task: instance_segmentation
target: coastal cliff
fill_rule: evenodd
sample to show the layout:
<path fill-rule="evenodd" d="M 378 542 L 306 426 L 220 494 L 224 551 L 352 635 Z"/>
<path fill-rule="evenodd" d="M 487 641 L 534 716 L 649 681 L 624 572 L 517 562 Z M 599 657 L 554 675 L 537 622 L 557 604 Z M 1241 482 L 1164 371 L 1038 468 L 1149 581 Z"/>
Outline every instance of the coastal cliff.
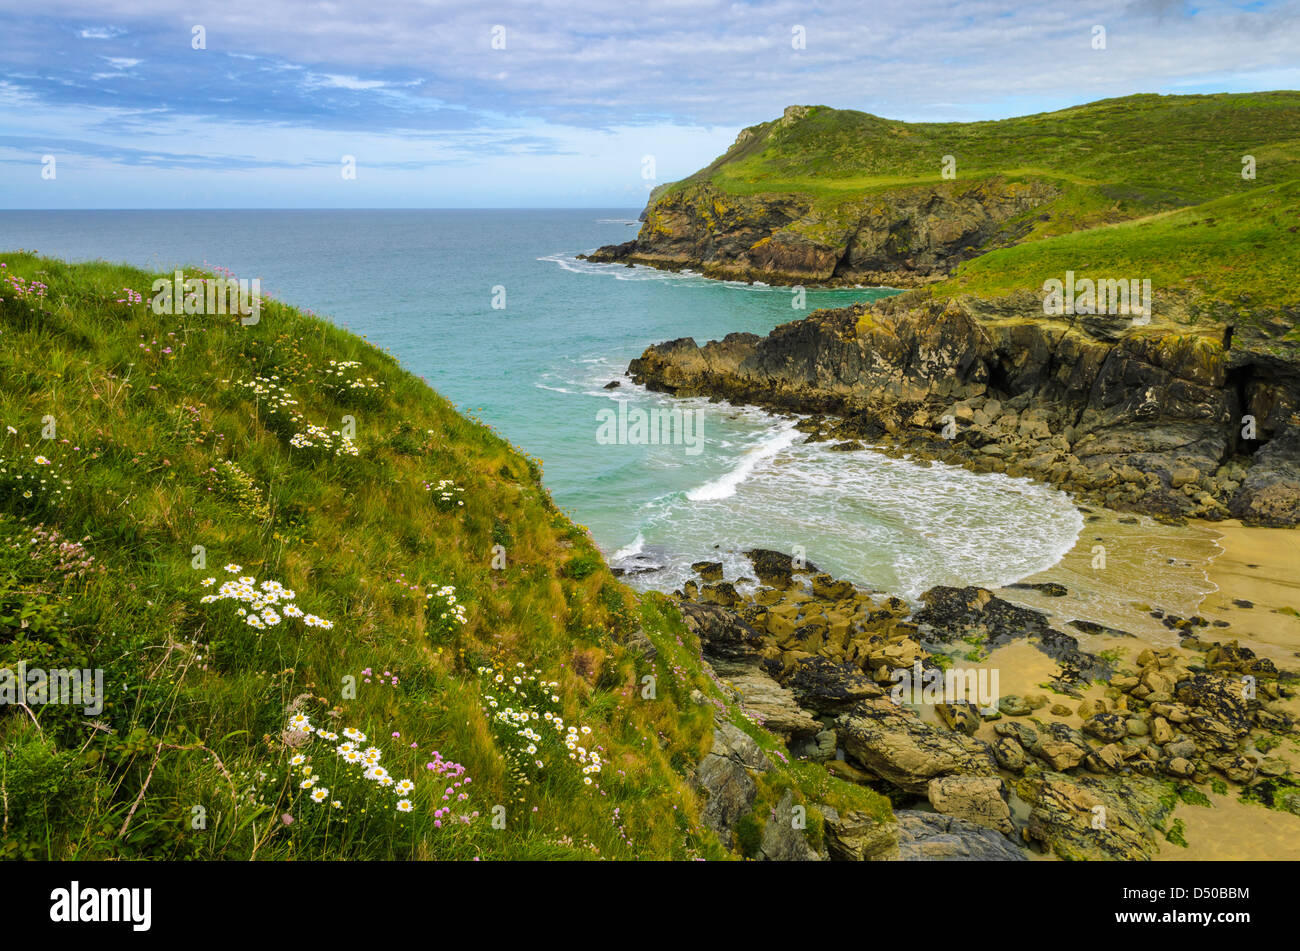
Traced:
<path fill-rule="evenodd" d="M 1029 292 L 990 301 L 965 295 L 939 300 L 916 293 L 813 315 L 779 327 L 766 337 L 738 333 L 700 347 L 689 337 L 653 346 L 628 367 L 633 380 L 652 389 L 684 396 L 708 396 L 815 416 L 801 425 L 816 439 L 859 440 L 975 468 L 1037 478 L 1115 507 L 1175 516 L 1236 517 L 1257 524 L 1294 525 L 1300 520 L 1300 361 L 1285 322 L 1263 322 L 1226 336 L 1226 329 L 1197 330 L 1169 321 L 1131 328 L 1131 318 L 1081 317 L 1044 318 L 1039 300 Z"/>
<path fill-rule="evenodd" d="M 823 417 L 801 423 L 813 439 L 835 439 L 850 449 L 866 441 L 899 452 L 1040 479 L 1111 507 L 1176 517 L 1239 518 L 1250 524 L 1288 526 L 1300 523 L 1300 232 L 1300 167 L 1292 156 L 1269 159 L 1267 175 L 1241 174 L 1240 154 L 1270 152 L 1278 137 L 1300 132 L 1300 93 L 1270 93 L 1246 96 L 1128 97 L 1037 116 L 991 123 L 913 125 L 819 107 L 792 107 L 780 120 L 747 130 L 717 162 L 654 197 L 637 240 L 593 253 L 592 259 L 700 269 L 707 276 L 785 283 L 884 283 L 915 288 L 902 296 L 795 319 L 765 337 L 737 333 L 703 346 L 684 338 L 651 347 L 628 367 L 634 381 L 670 393 L 709 396 Z M 958 181 L 923 181 L 925 163 L 950 149 Z"/>
<path fill-rule="evenodd" d="M 964 262 L 991 251 L 1200 204 L 1300 177 L 1300 161 L 1288 144 L 1300 135 L 1300 93 L 1284 92 L 1190 96 L 1135 95 L 1027 117 L 975 123 L 908 123 L 826 106 L 790 106 L 779 119 L 746 128 L 719 159 L 681 181 L 656 185 L 641 216 L 643 224 L 635 240 L 591 251 L 588 260 L 695 270 L 709 277 L 780 284 L 922 286 L 940 279 Z M 1249 178 L 1242 174 L 1243 157 L 1251 159 Z"/>
<path fill-rule="evenodd" d="M 950 183 L 932 187 L 920 187 L 844 202 L 822 211 L 812 199 L 798 195 L 764 196 L 730 195 L 706 182 L 667 192 L 647 208 L 641 233 L 635 240 L 593 252 L 586 258 L 599 262 L 619 261 L 672 269 L 693 268 L 711 278 L 786 283 L 920 285 L 944 276 L 950 269 L 985 249 L 1011 243 L 1029 230 L 1024 214 L 1056 196 L 1059 190 L 1044 182 L 1018 183 L 997 179 L 970 185 Z"/>

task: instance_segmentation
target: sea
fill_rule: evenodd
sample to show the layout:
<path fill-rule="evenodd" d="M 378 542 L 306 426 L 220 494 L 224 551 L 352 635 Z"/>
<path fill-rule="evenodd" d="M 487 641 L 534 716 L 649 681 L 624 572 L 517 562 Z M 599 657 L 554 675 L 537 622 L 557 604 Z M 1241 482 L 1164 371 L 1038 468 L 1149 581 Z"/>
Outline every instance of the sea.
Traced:
<path fill-rule="evenodd" d="M 806 440 L 792 419 L 748 407 L 650 393 L 624 376 L 629 362 L 652 344 L 688 336 L 702 344 L 737 331 L 760 334 L 813 311 L 896 293 L 886 288 L 806 289 L 801 303 L 792 288 L 710 280 L 695 274 L 581 261 L 577 255 L 636 235 L 636 209 L 558 209 L 554 210 L 266 210 L 0 211 L 0 250 L 28 249 L 71 261 L 102 259 L 167 271 L 189 266 L 229 268 L 237 278 L 259 278 L 263 292 L 316 313 L 386 349 L 443 395 L 544 463 L 545 481 L 558 506 L 588 529 L 608 559 L 635 587 L 672 590 L 689 578 L 694 561 L 720 561 L 731 580 L 751 574 L 743 550 L 760 547 L 798 553 L 820 568 L 869 588 L 913 598 L 935 584 L 1005 585 L 1052 567 L 1076 544 L 1084 519 L 1067 494 L 1027 480 L 887 457 L 870 451 L 840 452 Z M 638 426 L 646 419 L 672 426 Z"/>

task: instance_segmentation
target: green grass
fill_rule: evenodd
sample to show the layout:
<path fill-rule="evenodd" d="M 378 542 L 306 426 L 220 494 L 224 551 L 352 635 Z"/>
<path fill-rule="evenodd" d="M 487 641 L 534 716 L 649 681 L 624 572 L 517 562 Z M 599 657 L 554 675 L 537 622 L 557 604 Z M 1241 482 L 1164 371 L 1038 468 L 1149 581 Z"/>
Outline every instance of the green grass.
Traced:
<path fill-rule="evenodd" d="M 688 202 L 706 222 L 727 215 L 736 220 L 746 196 L 767 200 L 793 195 L 807 202 L 808 212 L 786 230 L 830 247 L 841 247 L 863 216 L 883 212 L 906 192 L 939 190 L 954 196 L 985 186 L 1003 195 L 1035 183 L 1051 185 L 1056 196 L 1005 223 L 989 247 L 1013 244 L 965 264 L 959 277 L 938 289 L 995 292 L 1021 286 L 1040 287 L 1045 277 L 1093 267 L 1125 268 L 1164 287 L 1190 286 L 1231 299 L 1244 292 L 1260 303 L 1293 303 L 1297 254 L 1295 181 L 1300 180 L 1300 91 L 1191 96 L 1133 95 L 1035 115 L 975 123 L 906 123 L 859 112 L 813 106 L 801 117 L 776 120 L 748 128 L 728 152 L 700 171 L 663 189 L 658 195 Z M 942 178 L 944 156 L 955 158 L 956 179 Z M 1243 180 L 1243 156 L 1255 158 L 1255 178 Z M 652 209 L 646 227 L 662 226 Z"/>
<path fill-rule="evenodd" d="M 715 711 L 776 743 L 726 703 L 700 663 L 699 644 L 662 596 L 639 597 L 613 579 L 585 531 L 556 509 L 540 482 L 541 466 L 477 421 L 465 418 L 386 353 L 316 317 L 268 299 L 255 326 L 227 316 L 157 315 L 145 304 L 119 303 L 127 287 L 148 296 L 155 275 L 104 263 L 76 265 L 10 252 L 0 274 L 49 286 L 44 296 L 0 286 L 0 668 L 102 668 L 107 699 L 98 716 L 64 704 L 0 705 L 0 856 L 33 858 L 402 859 L 721 858 L 730 855 L 698 821 L 699 805 L 685 777 L 710 746 Z M 541 770 L 514 731 L 491 721 L 487 691 L 516 704 L 478 668 L 516 671 L 556 684 L 538 704 L 589 730 L 581 744 L 602 759 L 591 786 L 557 739 L 543 730 Z M 322 738 L 299 750 L 285 727 L 298 712 L 322 730 L 360 729 L 394 778 L 414 781 L 409 814 L 396 811 L 397 796 L 346 767 Z M 284 583 L 302 609 L 334 624 L 312 628 L 288 617 L 258 632 L 235 613 L 235 601 L 200 602 L 235 574 Z M 763 778 L 763 786 L 786 783 L 837 806 L 860 801 L 879 809 L 871 794 L 793 763 Z M 354 424 L 356 456 L 290 445 L 307 423 L 343 433 Z M 239 384 L 260 375 L 295 397 L 299 422 Z M 343 807 L 308 802 L 290 757 L 298 753 Z M 642 629 L 659 652 L 653 662 L 619 645 Z M 333 361 L 357 361 L 343 376 L 378 383 L 360 390 L 340 385 Z M 425 767 L 439 761 L 461 764 L 464 775 L 445 779 Z M 463 624 L 437 590 L 453 585 Z M 506 568 L 493 569 L 494 546 L 505 546 Z"/>
<path fill-rule="evenodd" d="M 1048 276 L 1063 280 L 1066 270 L 1075 270 L 1077 277 L 1150 278 L 1154 292 L 1177 288 L 1228 301 L 1238 301 L 1244 294 L 1255 305 L 1286 305 L 1300 302 L 1296 276 L 1300 269 L 1300 181 L 1294 181 L 1139 220 L 1111 225 L 991 251 L 960 266 L 951 278 L 933 287 L 935 295 L 967 292 L 992 297 L 1021 288 L 1040 289 Z"/>
<path fill-rule="evenodd" d="M 1300 177 L 1300 92 L 1277 92 L 1196 96 L 1137 95 L 1091 103 L 1049 113 L 974 123 L 906 123 L 855 111 L 816 106 L 795 122 L 776 120 L 749 128 L 750 138 L 680 184 L 706 181 L 731 192 L 800 191 L 826 195 L 941 181 L 941 159 L 953 155 L 959 181 L 998 175 L 1047 178 L 1110 189 L 1112 201 L 1146 208 L 1197 203 L 1253 187 L 1241 178 L 1242 155 L 1256 156 L 1258 184 L 1274 184 Z"/>

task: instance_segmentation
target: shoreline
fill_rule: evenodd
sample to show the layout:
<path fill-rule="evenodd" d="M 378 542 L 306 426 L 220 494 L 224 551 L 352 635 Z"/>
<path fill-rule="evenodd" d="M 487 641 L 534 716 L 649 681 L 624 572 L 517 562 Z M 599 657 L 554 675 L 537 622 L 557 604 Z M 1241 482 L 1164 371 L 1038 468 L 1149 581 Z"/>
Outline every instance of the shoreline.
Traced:
<path fill-rule="evenodd" d="M 1059 689 L 1059 660 L 1031 635 L 996 641 L 970 655 L 948 629 L 949 658 L 961 667 L 999 677 L 999 695 L 1007 701 L 1038 696 L 1026 721 L 1024 712 L 979 719 L 962 730 L 952 705 L 923 703 L 908 713 L 939 742 L 961 742 L 961 732 L 988 749 L 1003 749 L 1010 734 L 1031 724 L 1045 737 L 1096 737 L 1099 709 L 1141 721 L 1141 730 L 1106 750 L 1154 751 L 1146 731 L 1158 717 L 1130 686 L 1168 667 L 1184 676 L 1207 665 L 1209 643 L 1238 644 L 1285 671 L 1300 670 L 1300 618 L 1286 611 L 1300 598 L 1300 584 L 1291 580 L 1300 538 L 1293 530 L 1193 521 L 1177 524 L 1092 506 L 1071 498 L 1086 520 L 1073 546 L 1050 567 L 1007 586 L 988 590 L 994 598 L 1045 616 L 1047 625 L 1074 638 L 1085 656 L 1105 658 L 1113 671 L 1070 689 Z M 1041 844 L 1034 849 L 1016 835 L 1015 844 L 1029 860 L 1052 861 L 1060 857 L 1054 836 L 1069 836 L 1067 815 L 1045 805 L 1034 785 L 1045 781 L 1072 796 L 1105 787 L 1115 804 L 1125 802 L 1125 782 L 1149 783 L 1157 778 L 1179 794 L 1160 812 L 1146 791 L 1147 844 L 1089 845 L 1087 849 L 1135 847 L 1151 860 L 1300 858 L 1300 815 L 1242 799 L 1247 780 L 1223 784 L 1224 766 L 1209 749 L 1195 753 L 1195 777 L 1163 759 L 1133 774 L 1111 762 L 1101 769 L 1095 746 L 1086 763 L 1055 761 L 1056 752 L 1034 752 L 1060 773 L 1043 774 L 1003 768 L 1006 807 L 1022 832 Z M 776 674 L 781 689 L 756 672 L 740 672 L 726 656 L 716 657 L 720 673 L 759 714 L 793 731 L 817 729 L 792 702 L 811 682 L 790 679 L 790 664 L 824 663 L 825 650 L 843 625 L 829 603 L 845 596 L 849 582 L 824 575 L 782 593 L 782 581 L 758 576 L 767 587 L 744 593 L 722 576 L 721 565 L 692 565 L 703 572 L 675 597 L 702 628 L 699 635 L 716 651 L 734 635 L 707 617 L 715 604 L 780 644 L 763 650 L 764 669 Z M 895 602 L 900 634 L 887 635 L 886 666 L 903 663 L 912 642 L 903 632 L 918 618 L 917 608 L 879 591 L 856 595 Z M 855 765 L 883 748 L 853 748 L 853 732 L 868 720 L 820 718 L 842 745 L 846 730 Z M 1277 769 L 1293 775 L 1300 769 L 1300 748 L 1292 738 L 1271 748 L 1259 745 Z M 860 783 L 871 779 L 837 752 L 826 768 Z M 1300 697 L 1282 695 L 1269 708 L 1300 722 Z M 815 633 L 822 607 L 830 628 L 829 635 Z M 1107 548 L 1105 567 L 1095 565 L 1094 545 Z M 792 751 L 819 758 L 811 749 L 792 740 Z M 924 785 L 903 787 L 908 793 L 925 795 Z M 786 688 L 796 691 L 784 701 L 773 699 Z M 931 625 L 943 616 L 927 605 Z M 1242 750 L 1259 757 L 1246 738 Z M 832 680 L 816 682 L 833 693 Z M 1218 677 L 1232 674 L 1211 665 Z M 828 712 L 812 702 L 813 713 Z"/>

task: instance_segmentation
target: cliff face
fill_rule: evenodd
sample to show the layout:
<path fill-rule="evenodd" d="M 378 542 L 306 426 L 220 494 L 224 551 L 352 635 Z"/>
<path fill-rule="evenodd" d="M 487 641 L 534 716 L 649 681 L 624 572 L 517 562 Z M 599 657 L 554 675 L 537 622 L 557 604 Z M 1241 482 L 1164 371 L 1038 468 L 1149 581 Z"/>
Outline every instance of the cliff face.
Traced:
<path fill-rule="evenodd" d="M 828 205 L 799 194 L 732 195 L 704 181 L 659 194 L 645 210 L 643 227 L 635 240 L 593 251 L 587 258 L 594 261 L 637 263 L 672 269 L 691 268 L 719 279 L 758 280 L 776 284 L 853 284 L 868 283 L 913 286 L 939 279 L 955 266 L 984 251 L 1011 243 L 1028 230 L 1023 215 L 1059 195 L 1056 187 L 1044 182 L 1014 183 L 991 179 L 975 183 L 954 183 L 889 191 Z"/>
<path fill-rule="evenodd" d="M 680 395 L 706 395 L 804 413 L 837 415 L 840 421 L 808 424 L 815 438 L 864 438 L 979 469 L 1036 477 L 1120 508 L 1213 518 L 1231 515 L 1256 523 L 1290 525 L 1300 522 L 1300 359 L 1295 344 L 1281 342 L 1287 324 L 1262 322 L 1231 335 L 1216 327 L 1194 333 L 1170 321 L 1135 327 L 1128 318 L 1076 316 L 1045 319 L 1039 299 L 1028 293 L 991 301 L 964 296 L 946 301 L 925 299 L 920 292 L 851 308 L 821 312 L 778 328 L 766 337 L 738 333 L 700 347 L 686 338 L 651 347 L 628 368 L 635 382 Z"/>

